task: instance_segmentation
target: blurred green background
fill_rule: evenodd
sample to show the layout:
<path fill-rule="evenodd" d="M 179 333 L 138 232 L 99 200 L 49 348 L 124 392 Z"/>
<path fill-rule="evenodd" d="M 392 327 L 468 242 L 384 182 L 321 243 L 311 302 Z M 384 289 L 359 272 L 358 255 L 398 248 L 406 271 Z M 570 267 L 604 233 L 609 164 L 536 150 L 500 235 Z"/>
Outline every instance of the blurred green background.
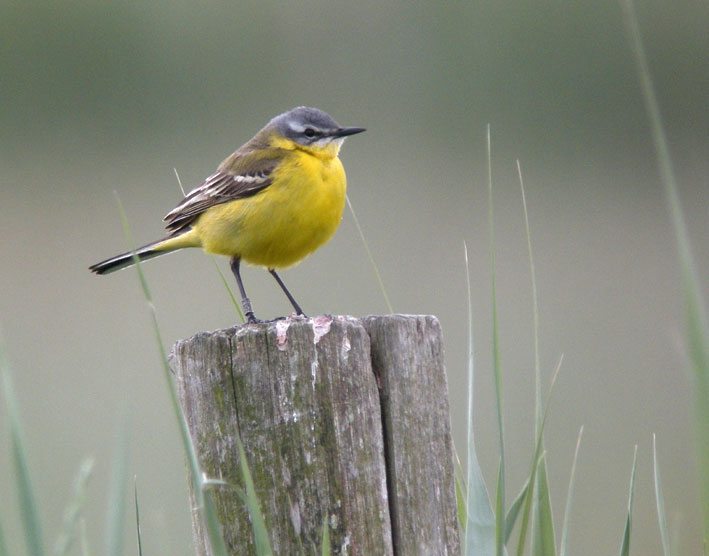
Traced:
<path fill-rule="evenodd" d="M 397 312 L 437 314 L 444 330 L 454 433 L 459 452 L 465 453 L 467 319 L 463 241 L 467 241 L 473 284 L 477 360 L 476 425 L 479 458 L 491 485 L 498 462 L 490 358 L 490 311 L 485 128 L 492 125 L 498 283 L 511 493 L 521 486 L 532 453 L 533 377 L 532 307 L 524 221 L 515 164 L 519 158 L 524 173 L 538 276 L 542 365 L 546 385 L 561 353 L 565 358 L 549 413 L 546 446 L 555 514 L 561 518 L 578 427 L 584 425 L 569 546 L 574 554 L 616 553 L 621 539 L 633 445 L 640 445 L 633 548 L 635 554 L 660 553 L 652 485 L 651 434 L 657 433 L 668 518 L 683 554 L 700 553 L 701 535 L 691 422 L 692 387 L 684 350 L 678 267 L 646 118 L 619 6 L 615 1 L 449 2 L 112 2 L 94 1 L 0 3 L 0 245 L 0 321 L 17 387 L 48 540 L 54 540 L 75 471 L 84 455 L 94 454 L 98 464 L 89 491 L 88 532 L 95 552 L 101 545 L 108 475 L 120 400 L 130 402 L 130 473 L 136 475 L 141 501 L 143 543 L 147 554 L 191 554 L 191 526 L 183 457 L 145 307 L 134 270 L 100 278 L 89 274 L 87 265 L 127 249 L 113 192 L 120 196 L 139 244 L 162 236 L 161 218 L 182 198 L 172 168 L 190 189 L 276 114 L 301 104 L 322 107 L 343 125 L 367 126 L 367 133 L 348 140 L 341 155 L 349 178 L 349 193 Z M 639 18 L 659 96 L 704 291 L 709 291 L 709 65 L 708 4 L 703 1 L 638 1 Z M 351 217 L 347 212 L 335 239 L 299 266 L 281 274 L 306 312 L 363 315 L 387 312 Z M 166 344 L 200 331 L 232 326 L 238 319 L 210 259 L 191 250 L 145 264 Z M 0 427 L 0 516 L 14 554 L 21 551 L 10 458 L 6 424 Z M 259 316 L 270 319 L 291 310 L 272 279 L 261 269 L 246 269 L 245 281 Z"/>

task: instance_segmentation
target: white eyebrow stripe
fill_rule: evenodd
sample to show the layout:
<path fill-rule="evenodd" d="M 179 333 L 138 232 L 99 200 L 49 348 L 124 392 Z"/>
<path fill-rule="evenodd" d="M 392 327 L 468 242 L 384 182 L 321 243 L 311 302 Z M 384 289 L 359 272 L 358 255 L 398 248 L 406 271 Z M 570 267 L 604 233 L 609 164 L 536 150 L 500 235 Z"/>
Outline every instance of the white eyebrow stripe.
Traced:
<path fill-rule="evenodd" d="M 288 124 L 291 130 L 292 130 L 297 133 L 301 133 L 305 130 L 305 126 L 293 121 L 289 121 Z"/>

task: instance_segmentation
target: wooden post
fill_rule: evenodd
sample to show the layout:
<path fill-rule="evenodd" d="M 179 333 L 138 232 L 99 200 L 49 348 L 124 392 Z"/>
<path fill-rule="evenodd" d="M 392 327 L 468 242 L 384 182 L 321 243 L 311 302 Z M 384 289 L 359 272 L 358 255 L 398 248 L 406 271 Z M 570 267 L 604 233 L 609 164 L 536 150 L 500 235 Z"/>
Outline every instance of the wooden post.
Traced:
<path fill-rule="evenodd" d="M 435 317 L 395 315 L 360 319 L 340 316 L 290 319 L 199 334 L 175 344 L 171 364 L 177 380 L 179 394 L 202 469 L 208 477 L 242 485 L 235 435 L 241 435 L 275 555 L 320 554 L 323 518 L 327 516 L 332 554 L 370 556 L 459 554 L 450 421 L 440 327 Z M 255 554 L 247 510 L 233 489 L 218 486 L 214 496 L 227 545 L 232 555 Z M 198 556 L 212 556 L 197 511 L 192 512 L 195 544 Z"/>

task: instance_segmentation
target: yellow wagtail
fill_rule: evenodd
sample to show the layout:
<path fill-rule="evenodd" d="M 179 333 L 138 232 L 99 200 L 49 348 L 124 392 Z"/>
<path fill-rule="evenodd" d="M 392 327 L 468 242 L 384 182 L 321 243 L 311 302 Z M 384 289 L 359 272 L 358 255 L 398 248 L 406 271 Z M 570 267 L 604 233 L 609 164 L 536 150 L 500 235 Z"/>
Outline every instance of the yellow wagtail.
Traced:
<path fill-rule="evenodd" d="M 300 316 L 304 313 L 275 271 L 296 264 L 329 240 L 340 223 L 345 202 L 346 176 L 338 154 L 346 136 L 362 132 L 364 128 L 339 126 L 327 113 L 314 108 L 298 107 L 274 118 L 250 140 L 222 162 L 214 173 L 186 195 L 179 205 L 164 217 L 169 236 L 139 248 L 134 252 L 141 261 L 176 250 L 189 247 L 200 247 L 206 252 L 231 257 L 231 267 L 241 294 L 244 312 L 249 322 L 257 322 L 240 275 L 240 261 L 267 268 Z M 90 270 L 98 274 L 106 274 L 134 264 L 133 252 L 126 252 L 91 266 Z"/>

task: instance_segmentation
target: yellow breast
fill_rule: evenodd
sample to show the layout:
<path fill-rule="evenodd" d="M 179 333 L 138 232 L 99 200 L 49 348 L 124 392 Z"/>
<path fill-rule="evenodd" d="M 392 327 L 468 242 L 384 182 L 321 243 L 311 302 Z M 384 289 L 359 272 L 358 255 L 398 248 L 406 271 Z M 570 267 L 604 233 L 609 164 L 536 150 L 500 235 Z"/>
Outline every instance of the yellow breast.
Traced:
<path fill-rule="evenodd" d="M 228 256 L 240 256 L 246 263 L 277 269 L 294 265 L 328 241 L 333 235 L 340 223 L 345 201 L 346 179 L 343 167 L 337 156 L 317 156 L 310 152 L 296 149 L 290 152 L 274 172 L 272 184 L 260 193 L 252 197 L 215 206 L 207 210 L 195 224 L 194 229 L 205 251 Z"/>

